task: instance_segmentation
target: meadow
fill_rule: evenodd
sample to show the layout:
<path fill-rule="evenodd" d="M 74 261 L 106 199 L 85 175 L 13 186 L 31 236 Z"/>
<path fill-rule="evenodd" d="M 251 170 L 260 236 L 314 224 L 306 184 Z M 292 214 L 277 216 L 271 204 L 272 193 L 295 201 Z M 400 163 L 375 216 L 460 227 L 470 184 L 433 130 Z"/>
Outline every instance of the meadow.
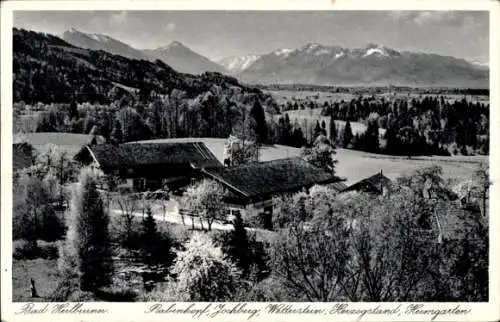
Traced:
<path fill-rule="evenodd" d="M 13 139 L 14 142 L 21 140 L 26 140 L 32 144 L 39 152 L 44 152 L 50 144 L 56 145 L 60 148 L 65 151 L 71 156 L 75 155 L 80 150 L 82 146 L 88 144 L 92 138 L 92 135 L 60 132 L 37 132 L 31 133 L 14 134 Z M 102 137 L 98 136 L 98 142 L 105 142 Z"/>
<path fill-rule="evenodd" d="M 264 91 L 271 94 L 278 104 L 284 104 L 289 101 L 293 102 L 310 101 L 314 101 L 321 105 L 326 101 L 330 102 L 343 100 L 347 102 L 356 97 L 362 96 L 365 97 L 371 97 L 372 95 L 376 97 L 383 97 L 384 99 L 391 100 L 398 97 L 415 98 L 420 98 L 424 96 L 435 97 L 443 96 L 446 101 L 453 102 L 464 98 L 468 101 L 485 103 L 489 103 L 489 96 L 485 95 L 470 95 L 445 93 L 439 94 L 427 93 L 423 93 L 412 91 L 393 91 L 387 90 L 379 93 L 363 92 L 363 90 L 347 92 L 341 92 L 314 90 L 268 89 Z"/>

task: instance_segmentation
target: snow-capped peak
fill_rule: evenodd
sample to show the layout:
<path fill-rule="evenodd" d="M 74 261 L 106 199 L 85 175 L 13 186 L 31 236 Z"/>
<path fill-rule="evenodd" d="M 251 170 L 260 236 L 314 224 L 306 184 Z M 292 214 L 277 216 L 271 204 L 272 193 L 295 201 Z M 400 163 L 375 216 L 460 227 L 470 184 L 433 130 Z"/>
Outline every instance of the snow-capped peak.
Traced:
<path fill-rule="evenodd" d="M 477 66 L 484 67 L 489 67 L 489 62 L 473 61 L 472 60 L 472 64 Z"/>
<path fill-rule="evenodd" d="M 346 54 L 345 53 L 343 50 L 335 54 L 334 59 L 338 59 Z"/>
<path fill-rule="evenodd" d="M 388 56 L 388 54 L 386 50 L 382 48 L 376 47 L 375 48 L 371 47 L 373 48 L 368 48 L 363 56 L 364 57 L 366 57 L 372 55 Z"/>
<path fill-rule="evenodd" d="M 172 47 L 182 46 L 184 45 L 180 42 L 178 41 L 174 41 L 172 42 L 167 46 Z"/>
<path fill-rule="evenodd" d="M 312 52 L 321 47 L 323 47 L 319 44 L 317 43 L 308 43 L 300 48 L 301 51 Z"/>
<path fill-rule="evenodd" d="M 101 42 L 108 42 L 110 39 L 110 37 L 105 35 L 99 34 L 90 34 L 90 37 L 95 40 Z"/>
<path fill-rule="evenodd" d="M 228 57 L 223 59 L 219 61 L 219 63 L 231 71 L 242 71 L 247 69 L 257 60 L 261 57 L 261 55 L 253 54 L 247 54 L 249 55 Z"/>
<path fill-rule="evenodd" d="M 278 49 L 273 52 L 275 55 L 280 56 L 287 57 L 295 50 L 288 48 L 281 48 L 283 49 Z"/>
<path fill-rule="evenodd" d="M 178 49 L 185 48 L 185 47 L 181 42 L 177 41 L 172 41 L 172 42 L 167 45 L 166 45 L 162 47 L 157 48 L 157 50 L 167 51 L 171 50 L 175 48 L 180 48 Z"/>

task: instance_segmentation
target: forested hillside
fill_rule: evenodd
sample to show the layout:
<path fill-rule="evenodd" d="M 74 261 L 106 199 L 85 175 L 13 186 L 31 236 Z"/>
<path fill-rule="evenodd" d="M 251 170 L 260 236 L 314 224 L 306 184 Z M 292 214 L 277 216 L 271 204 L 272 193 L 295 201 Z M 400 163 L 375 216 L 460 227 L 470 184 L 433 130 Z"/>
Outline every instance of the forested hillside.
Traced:
<path fill-rule="evenodd" d="M 228 95 L 239 101 L 245 101 L 244 96 L 257 96 L 263 103 L 267 97 L 259 90 L 240 85 L 236 79 L 217 73 L 205 73 L 199 76 L 179 73 L 161 61 L 152 62 L 144 60 L 131 59 L 101 51 L 95 51 L 75 47 L 56 37 L 46 34 L 14 28 L 13 41 L 14 102 L 37 103 L 68 103 L 72 101 L 107 104 L 126 95 L 127 91 L 137 94 L 140 101 L 145 102 L 151 100 L 151 96 L 157 94 L 169 94 L 175 89 L 184 91 L 187 96 L 191 98 L 210 90 L 214 90 Z"/>

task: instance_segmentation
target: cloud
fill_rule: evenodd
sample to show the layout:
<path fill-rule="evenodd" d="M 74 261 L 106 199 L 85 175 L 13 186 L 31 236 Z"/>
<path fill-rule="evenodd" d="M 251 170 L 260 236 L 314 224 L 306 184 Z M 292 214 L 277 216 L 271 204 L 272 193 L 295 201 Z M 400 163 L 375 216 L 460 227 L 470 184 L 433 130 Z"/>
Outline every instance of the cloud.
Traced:
<path fill-rule="evenodd" d="M 466 12 L 448 11 L 441 11 L 395 11 L 391 12 L 391 16 L 396 20 L 403 21 L 412 22 L 420 26 L 428 24 L 442 24 L 453 25 L 460 22 L 463 19 L 468 17 Z"/>
<path fill-rule="evenodd" d="M 126 11 L 122 11 L 120 12 L 111 14 L 110 21 L 112 24 L 116 25 L 120 25 L 124 24 L 127 20 L 128 16 L 128 12 Z"/>
<path fill-rule="evenodd" d="M 163 30 L 167 32 L 171 32 L 175 30 L 176 28 L 176 27 L 175 23 L 171 22 L 167 23 L 169 24 L 164 25 Z"/>

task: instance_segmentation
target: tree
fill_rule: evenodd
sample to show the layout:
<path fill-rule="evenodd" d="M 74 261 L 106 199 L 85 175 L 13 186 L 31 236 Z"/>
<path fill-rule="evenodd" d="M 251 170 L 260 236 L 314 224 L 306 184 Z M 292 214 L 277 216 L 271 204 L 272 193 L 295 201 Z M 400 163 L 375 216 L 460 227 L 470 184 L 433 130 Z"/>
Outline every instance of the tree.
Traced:
<path fill-rule="evenodd" d="M 108 231 L 109 219 L 108 215 L 104 210 L 103 202 L 97 188 L 97 176 L 94 170 L 85 168 L 81 171 L 77 185 L 73 193 L 70 211 L 67 217 L 67 222 L 68 230 L 64 247 L 61 253 L 63 260 L 62 269 L 71 270 L 77 269 L 77 275 L 79 278 L 79 286 L 82 291 L 90 291 L 94 292 L 102 287 L 110 285 L 113 269 L 110 240 Z"/>
<path fill-rule="evenodd" d="M 329 121 L 329 138 L 332 143 L 335 144 L 336 141 L 337 143 L 337 132 L 335 122 L 333 116 L 330 116 Z"/>
<path fill-rule="evenodd" d="M 145 262 L 150 264 L 152 259 L 153 254 L 152 249 L 157 241 L 157 236 L 158 232 L 157 231 L 156 222 L 152 214 L 151 208 L 147 208 L 146 212 L 146 216 L 143 222 L 143 233 L 142 237 L 144 254 Z"/>
<path fill-rule="evenodd" d="M 63 223 L 56 214 L 53 206 L 56 196 L 51 192 L 47 181 L 41 179 L 35 176 L 32 176 L 26 173 L 22 173 L 19 179 L 14 186 L 13 197 L 13 239 L 25 239 L 29 242 L 32 249 L 37 249 L 37 239 L 50 241 L 54 241 L 62 237 L 65 231 Z"/>
<path fill-rule="evenodd" d="M 308 195 L 304 192 L 300 192 L 292 195 L 286 195 L 273 198 L 273 207 L 274 211 L 272 219 L 273 221 L 273 227 L 280 229 L 288 227 L 294 224 L 298 221 L 303 222 L 312 218 L 312 213 L 308 212 L 305 206 L 308 199 Z"/>
<path fill-rule="evenodd" d="M 322 127 L 321 129 L 319 121 L 317 121 L 314 128 L 313 136 L 312 140 L 314 141 L 318 136 L 323 134 Z"/>
<path fill-rule="evenodd" d="M 321 301 L 338 301 L 348 298 L 342 295 L 347 286 L 350 273 L 348 269 L 349 254 L 348 239 L 348 226 L 344 225 L 342 216 L 330 217 L 328 222 L 314 222 L 307 224 L 301 220 L 292 221 L 286 229 L 282 230 L 272 249 L 272 261 L 273 273 L 285 281 L 284 286 L 293 290 L 302 296 L 294 300 Z"/>
<path fill-rule="evenodd" d="M 54 181 L 57 185 L 55 193 L 59 202 L 59 208 L 63 208 L 65 200 L 63 191 L 63 187 L 70 182 L 73 182 L 76 177 L 77 177 L 79 168 L 77 163 L 73 159 L 69 157 L 68 152 L 55 145 L 52 144 L 48 145 L 43 153 L 38 154 L 34 166 L 29 169 L 30 173 L 43 180 L 49 176 L 53 177 Z"/>
<path fill-rule="evenodd" d="M 319 135 L 315 140 L 312 148 L 303 148 L 301 152 L 302 157 L 309 162 L 315 166 L 324 170 L 334 175 L 334 166 L 337 161 L 333 157 L 336 152 L 332 146 L 331 142 L 323 135 Z"/>
<path fill-rule="evenodd" d="M 136 245 L 137 236 L 133 230 L 133 224 L 135 216 L 134 213 L 139 210 L 139 199 L 133 194 L 112 193 L 108 196 L 112 205 L 117 205 L 121 212 L 121 230 L 119 236 L 119 240 L 125 247 L 132 248 Z M 107 178 L 114 178 L 111 176 Z"/>
<path fill-rule="evenodd" d="M 420 197 L 408 189 L 404 189 L 383 198 L 377 198 L 373 196 L 360 196 L 352 200 L 351 206 L 343 205 L 342 209 L 345 216 L 355 219 L 356 224 L 351 231 L 351 235 L 353 256 L 352 271 L 356 273 L 355 278 L 361 284 L 352 300 L 375 301 L 417 301 L 425 298 L 424 293 L 429 286 L 427 280 L 433 264 L 432 258 L 438 254 L 434 252 L 437 241 L 435 235 L 426 230 L 422 230 L 416 220 L 417 214 L 415 204 Z"/>
<path fill-rule="evenodd" d="M 256 240 L 254 235 L 249 235 L 245 228 L 240 214 L 233 219 L 233 229 L 229 231 L 222 233 L 218 243 L 222 249 L 237 266 L 241 270 L 243 278 L 253 278 L 249 275 L 256 274 L 255 279 L 260 280 L 266 276 L 268 269 L 265 260 L 266 254 L 262 243 L 257 241 Z M 257 272 L 252 271 L 253 269 Z"/>
<path fill-rule="evenodd" d="M 379 130 L 378 123 L 376 119 L 370 119 L 368 123 L 368 126 L 364 137 L 366 149 L 367 152 L 378 153 L 380 144 L 379 143 Z"/>
<path fill-rule="evenodd" d="M 259 144 L 265 143 L 267 140 L 268 133 L 267 129 L 267 125 L 265 117 L 265 113 L 263 108 L 258 99 L 256 99 L 250 111 L 250 117 L 255 120 L 255 130 L 257 142 Z"/>
<path fill-rule="evenodd" d="M 223 219 L 225 215 L 224 208 L 225 210 L 224 195 L 224 190 L 222 186 L 213 180 L 206 180 L 206 179 L 190 187 L 186 191 L 183 196 L 184 203 L 189 212 L 194 216 L 198 215 L 203 229 L 203 219 L 207 221 L 209 231 L 211 230 L 212 224 L 215 220 Z"/>
<path fill-rule="evenodd" d="M 295 147 L 301 147 L 306 144 L 306 140 L 304 136 L 303 132 L 301 128 L 298 124 L 295 124 L 292 134 L 291 141 L 292 144 L 291 145 Z"/>
<path fill-rule="evenodd" d="M 78 118 L 78 111 L 77 104 L 75 100 L 72 100 L 70 104 L 69 111 L 69 116 L 70 120 L 72 120 Z"/>
<path fill-rule="evenodd" d="M 110 135 L 110 141 L 114 144 L 119 144 L 123 142 L 123 137 L 122 126 L 119 120 L 117 119 L 115 119 L 113 126 L 113 128 Z"/>
<path fill-rule="evenodd" d="M 481 201 L 481 206 L 483 216 L 486 217 L 488 213 L 487 203 L 491 182 L 489 179 L 489 166 L 485 163 L 481 163 L 475 172 L 476 190 L 476 195 Z"/>
<path fill-rule="evenodd" d="M 36 132 L 65 132 L 65 125 L 64 121 L 65 117 L 65 113 L 56 106 L 51 106 L 48 110 L 41 112 L 38 116 L 36 126 Z"/>
<path fill-rule="evenodd" d="M 242 140 L 235 136 L 230 135 L 225 143 L 224 150 L 224 159 L 227 164 L 231 166 L 249 163 L 257 161 L 258 157 L 258 150 L 256 145 L 254 141 Z"/>
<path fill-rule="evenodd" d="M 185 250 L 178 252 L 172 271 L 177 277 L 176 289 L 180 300 L 189 301 L 225 301 L 233 299 L 240 289 L 240 283 L 239 281 L 240 273 L 233 263 L 224 258 L 223 252 L 220 248 L 215 246 L 209 236 L 197 233 L 194 233 L 189 241 L 185 244 Z"/>
<path fill-rule="evenodd" d="M 343 140 L 342 144 L 343 148 L 347 148 L 349 145 L 353 137 L 353 132 L 352 134 L 351 126 L 349 121 L 347 121 L 345 127 L 344 126 Z"/>

